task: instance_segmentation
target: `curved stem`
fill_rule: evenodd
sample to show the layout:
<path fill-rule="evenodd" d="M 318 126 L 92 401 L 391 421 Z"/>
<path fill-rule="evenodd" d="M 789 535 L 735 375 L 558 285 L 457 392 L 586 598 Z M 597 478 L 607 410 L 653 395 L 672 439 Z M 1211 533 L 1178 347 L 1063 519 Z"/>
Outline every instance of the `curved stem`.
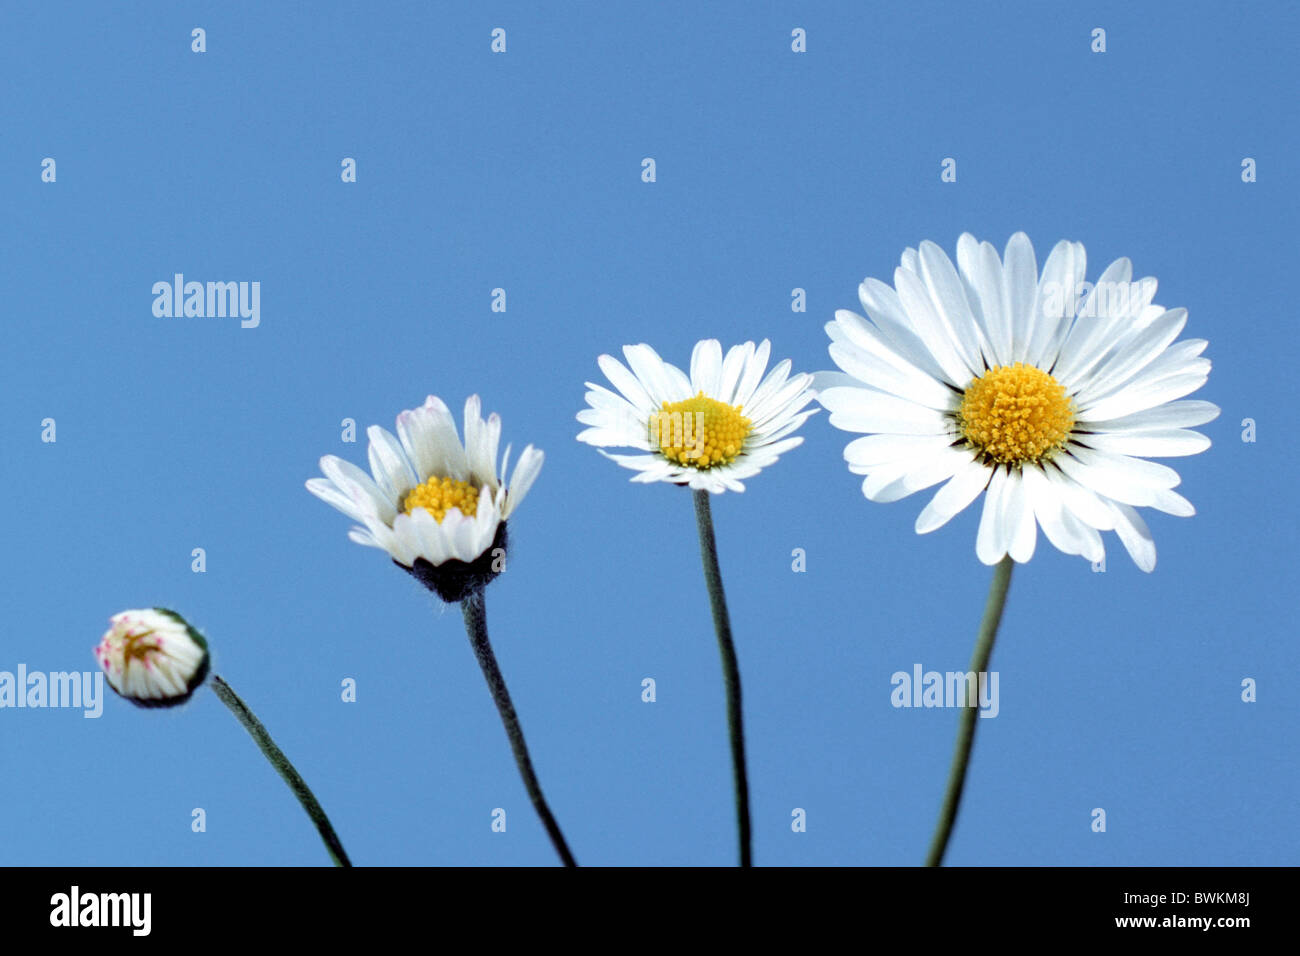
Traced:
<path fill-rule="evenodd" d="M 547 804 L 531 762 L 520 724 L 502 675 L 489 642 L 483 593 L 481 589 L 464 598 L 461 603 L 469 639 L 503 723 L 520 773 L 532 803 L 565 867 L 574 867 L 578 865 L 570 851 L 563 835 Z"/>
<path fill-rule="evenodd" d="M 694 490 L 694 498 L 704 574 L 709 594 L 726 689 L 728 726 L 730 735 L 741 867 L 752 867 L 751 831 L 739 668 L 732 636 L 719 565 L 708 490 Z"/>
<path fill-rule="evenodd" d="M 271 764 L 288 785 L 315 825 L 335 865 L 342 867 L 352 867 L 351 863 L 327 816 L 305 781 L 272 739 L 262 724 L 242 700 L 220 676 L 213 674 L 211 684 L 216 694 L 246 729 Z"/>
<path fill-rule="evenodd" d="M 968 699 L 961 713 L 957 742 L 938 824 L 929 849 L 926 862 L 927 867 L 941 865 L 957 816 L 973 745 L 975 729 L 979 710 L 978 689 L 987 679 L 987 669 L 1002 616 L 1014 562 L 1010 557 L 1006 555 L 995 569 L 970 666 L 976 677 L 977 698 L 973 703 Z"/>

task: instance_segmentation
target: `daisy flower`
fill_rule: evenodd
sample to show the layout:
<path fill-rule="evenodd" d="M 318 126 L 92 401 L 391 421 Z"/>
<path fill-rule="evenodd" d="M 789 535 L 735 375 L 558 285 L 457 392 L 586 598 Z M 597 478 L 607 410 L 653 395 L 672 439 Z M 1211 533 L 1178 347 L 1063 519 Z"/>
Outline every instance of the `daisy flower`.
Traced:
<path fill-rule="evenodd" d="M 496 469 L 502 420 L 494 413 L 484 420 L 478 395 L 469 396 L 464 409 L 464 445 L 448 407 L 431 394 L 422 407 L 401 412 L 396 419 L 397 437 L 377 425 L 368 428 L 370 474 L 333 454 L 319 460 L 324 477 L 307 480 L 306 489 L 359 523 L 348 534 L 353 542 L 387 551 L 393 560 L 450 601 L 460 600 L 468 588 L 482 585 L 504 568 L 506 522 L 534 483 L 545 455 L 530 444 L 521 452 L 508 485 L 505 480 L 510 458 L 509 445 Z"/>
<path fill-rule="evenodd" d="M 118 694 L 138 705 L 146 707 L 174 706 L 187 701 L 208 674 L 209 656 L 206 640 L 175 612 L 163 609 L 139 609 L 120 612 L 110 619 L 110 627 L 93 651 L 110 686 Z"/>
<path fill-rule="evenodd" d="M 496 467 L 502 420 L 495 413 L 483 420 L 479 396 L 471 395 L 465 403 L 463 445 L 448 407 L 432 394 L 421 408 L 400 412 L 396 422 L 397 437 L 377 426 L 368 428 L 370 474 L 331 454 L 319 460 L 324 477 L 307 481 L 307 489 L 360 524 L 348 533 L 353 542 L 386 550 L 393 560 L 446 602 L 460 602 L 470 643 L 502 720 L 527 792 L 565 866 L 577 864 L 541 790 L 517 716 L 489 639 L 483 588 L 505 569 L 506 523 L 535 481 L 543 463 L 543 453 L 530 445 L 523 450 L 507 485 L 510 446 Z"/>
<path fill-rule="evenodd" d="M 146 707 L 171 707 L 188 700 L 209 674 L 210 658 L 207 640 L 178 613 L 161 608 L 122 611 L 110 618 L 110 627 L 93 651 L 112 689 L 135 704 Z M 209 686 L 234 714 L 296 796 L 315 825 L 335 865 L 350 866 L 350 862 L 330 822 L 309 788 L 254 714 L 221 676 L 213 674 Z"/>
<path fill-rule="evenodd" d="M 733 346 L 724 357 L 718 340 L 699 341 L 692 354 L 689 376 L 665 361 L 647 344 L 624 346 L 627 367 L 608 354 L 599 356 L 598 364 L 618 393 L 588 381 L 587 407 L 576 418 L 588 427 L 576 436 L 622 466 L 639 472 L 630 480 L 645 483 L 665 481 L 715 493 L 744 490 L 743 480 L 754 476 L 804 439 L 793 434 L 817 409 L 803 410 L 814 397 L 811 374 L 790 375 L 791 361 L 783 360 L 764 376 L 770 352 L 770 341 Z M 612 454 L 602 450 L 607 447 L 635 448 L 643 454 Z"/>
<path fill-rule="evenodd" d="M 739 669 L 723 587 L 709 496 L 727 491 L 744 492 L 743 480 L 754 476 L 804 439 L 793 434 L 817 409 L 804 409 L 815 397 L 810 373 L 790 377 L 791 361 L 783 360 L 764 376 L 770 354 L 770 341 L 733 346 L 724 357 L 719 341 L 711 339 L 698 342 L 693 350 L 689 377 L 645 344 L 624 346 L 627 367 L 608 354 L 599 356 L 598 364 L 618 393 L 588 381 L 587 408 L 577 414 L 578 421 L 588 426 L 576 436 L 619 464 L 637 472 L 632 482 L 667 482 L 692 488 L 702 563 L 722 665 L 732 756 L 740 866 L 752 866 L 752 841 Z M 603 449 L 610 446 L 635 448 L 643 454 L 610 454 Z"/>
<path fill-rule="evenodd" d="M 844 448 L 850 471 L 865 476 L 861 490 L 872 501 L 891 502 L 943 482 L 916 520 L 917 533 L 935 531 L 985 493 L 975 552 L 989 566 L 1009 555 L 1016 563 L 1031 560 L 1039 528 L 1061 552 L 1100 562 L 1105 554 L 1100 532 L 1114 530 L 1138 567 L 1148 572 L 1155 568 L 1156 548 L 1139 506 L 1183 517 L 1194 514 L 1193 505 L 1174 490 L 1181 478 L 1174 469 L 1148 459 L 1195 454 L 1209 448 L 1210 439 L 1190 428 L 1214 420 L 1220 409 L 1207 401 L 1179 400 L 1205 383 L 1210 369 L 1203 338 L 1174 342 L 1187 322 L 1187 309 L 1154 305 L 1155 279 L 1134 280 L 1131 262 L 1123 257 L 1107 266 L 1094 287 L 1086 285 L 1084 245 L 1062 240 L 1052 250 L 1039 274 L 1031 242 L 1022 232 L 1010 238 L 1001 259 L 992 245 L 965 234 L 958 239 L 956 267 L 938 245 L 928 241 L 904 252 L 892 286 L 868 277 L 858 290 L 867 318 L 842 309 L 828 326 L 831 357 L 842 372 L 818 373 L 815 383 L 833 426 L 865 434 Z"/>

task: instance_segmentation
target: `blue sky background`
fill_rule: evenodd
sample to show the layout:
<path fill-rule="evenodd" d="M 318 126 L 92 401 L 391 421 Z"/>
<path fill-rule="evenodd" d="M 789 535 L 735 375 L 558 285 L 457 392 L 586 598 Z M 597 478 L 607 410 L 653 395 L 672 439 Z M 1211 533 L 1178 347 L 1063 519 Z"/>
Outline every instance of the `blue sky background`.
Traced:
<path fill-rule="evenodd" d="M 349 521 L 303 490 L 325 452 L 365 462 L 364 430 L 438 393 L 458 412 L 470 392 L 504 417 L 504 441 L 546 449 L 545 469 L 511 526 L 510 570 L 487 593 L 492 637 L 554 811 L 582 864 L 732 864 L 736 858 L 722 686 L 687 491 L 644 485 L 573 438 L 597 354 L 644 340 L 681 366 L 698 338 L 770 340 L 802 372 L 830 367 L 823 327 L 868 274 L 889 280 L 902 248 L 932 238 L 952 253 L 963 230 L 996 243 L 1027 230 L 1041 261 L 1060 237 L 1086 243 L 1089 280 L 1121 254 L 1160 282 L 1159 302 L 1191 310 L 1185 337 L 1208 337 L 1215 371 L 1197 396 L 1222 405 L 1208 453 L 1174 461 L 1197 517 L 1148 516 L 1160 554 L 1154 574 L 1140 573 L 1111 533 L 1105 574 L 1046 545 L 1016 573 L 992 667 L 1000 672 L 1000 716 L 983 721 L 949 864 L 1296 864 L 1297 847 L 1294 443 L 1296 325 L 1289 287 L 1296 263 L 1296 9 L 1265 3 L 761 4 L 250 4 L 8 5 L 0 28 L 4 403 L 0 479 L 7 501 L 0 670 L 88 670 L 109 615 L 127 607 L 171 605 L 207 633 L 219 671 L 248 701 L 312 785 L 357 864 L 543 864 L 556 859 L 529 805 L 460 620 L 386 559 L 345 539 Z M 758 864 L 915 864 L 923 860 L 947 772 L 959 712 L 891 708 L 890 674 L 908 669 L 965 670 L 991 572 L 975 558 L 976 507 L 925 538 L 911 528 L 929 492 L 886 506 L 865 501 L 823 411 L 805 425 L 806 444 L 713 507 L 744 684 Z M 176 711 L 142 711 L 111 695 L 98 721 L 69 710 L 0 710 L 0 864 L 316 865 L 328 860 L 307 818 L 231 716 L 206 688 Z M 261 321 L 154 318 L 151 285 L 178 272 L 191 279 L 260 281 Z M 507 29 L 507 54 L 489 52 L 491 28 Z M 341 158 L 357 159 L 358 182 L 340 182 Z M 1258 160 L 1258 183 L 1240 181 L 1242 158 Z M 957 158 L 958 182 L 940 183 L 943 158 Z M 1107 29 L 1107 53 L 1090 52 L 1092 28 Z M 191 53 L 191 28 L 207 30 L 207 53 Z M 508 312 L 489 310 L 492 288 L 507 289 Z M 1244 677 L 1258 680 L 1258 703 L 1240 701 Z M 807 289 L 807 313 L 790 311 L 792 288 Z M 362 440 L 342 443 L 340 420 L 351 417 Z M 191 573 L 192 548 L 206 548 L 207 573 Z M 1108 811 L 1107 833 L 1090 831 L 1092 808 Z M 657 183 L 641 182 L 642 157 L 657 160 Z M 490 832 L 494 807 L 507 809 L 507 833 Z M 807 30 L 807 54 L 790 51 L 793 28 Z M 45 156 L 57 159 L 57 183 L 40 182 Z M 45 417 L 57 419 L 57 443 L 40 442 Z M 657 680 L 657 702 L 641 702 L 642 678 Z M 345 677 L 358 681 L 356 704 L 339 699 Z M 807 573 L 791 572 L 792 549 L 806 549 Z M 807 810 L 807 833 L 791 832 L 794 807 Z M 194 807 L 206 810 L 207 832 L 190 832 Z"/>

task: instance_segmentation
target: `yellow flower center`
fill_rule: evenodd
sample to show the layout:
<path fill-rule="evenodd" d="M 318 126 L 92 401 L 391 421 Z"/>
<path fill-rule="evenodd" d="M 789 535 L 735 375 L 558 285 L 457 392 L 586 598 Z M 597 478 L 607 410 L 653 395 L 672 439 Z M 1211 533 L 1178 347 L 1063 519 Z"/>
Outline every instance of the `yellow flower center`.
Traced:
<path fill-rule="evenodd" d="M 1049 458 L 1067 442 L 1074 423 L 1073 406 L 1062 385 L 1050 374 L 1034 367 L 1017 363 L 990 369 L 967 386 L 956 418 L 962 435 L 988 459 L 1000 463 L 1017 465 Z"/>
<path fill-rule="evenodd" d="M 664 402 L 661 411 L 651 414 L 648 425 L 651 444 L 656 444 L 663 455 L 673 462 L 702 470 L 729 463 L 741 453 L 746 438 L 751 432 L 751 421 L 741 414 L 741 406 L 729 406 L 700 392 L 696 397 L 673 403 Z"/>
<path fill-rule="evenodd" d="M 409 515 L 417 508 L 423 508 L 433 515 L 437 522 L 441 523 L 449 509 L 458 507 L 465 517 L 475 517 L 480 490 L 462 480 L 433 476 L 409 492 L 404 501 L 404 510 Z"/>
<path fill-rule="evenodd" d="M 137 633 L 128 631 L 125 635 L 122 651 L 124 665 L 131 660 L 147 661 L 150 652 L 160 650 L 161 642 L 157 640 L 150 642 L 145 639 L 155 634 L 153 628 Z"/>

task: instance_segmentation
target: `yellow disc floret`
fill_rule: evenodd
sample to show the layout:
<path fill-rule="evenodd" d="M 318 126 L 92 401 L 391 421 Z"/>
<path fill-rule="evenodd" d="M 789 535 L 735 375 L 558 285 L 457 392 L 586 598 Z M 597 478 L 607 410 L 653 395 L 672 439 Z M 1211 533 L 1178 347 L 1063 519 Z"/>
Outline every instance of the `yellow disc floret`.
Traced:
<path fill-rule="evenodd" d="M 147 629 L 138 633 L 131 631 L 126 633 L 122 649 L 123 661 L 138 660 L 142 662 L 147 662 L 151 652 L 159 650 L 162 644 L 161 640 L 156 638 L 152 642 L 147 639 L 155 634 L 154 629 Z"/>
<path fill-rule="evenodd" d="M 743 416 L 741 406 L 732 406 L 705 396 L 701 391 L 696 397 L 673 403 L 664 402 L 660 411 L 652 414 L 648 423 L 650 440 L 669 461 L 703 470 L 732 462 L 741 452 L 752 425 L 751 420 Z"/>
<path fill-rule="evenodd" d="M 433 476 L 412 490 L 405 498 L 404 509 L 408 515 L 418 508 L 423 508 L 433 515 L 437 522 L 441 524 L 449 508 L 458 508 L 467 517 L 475 517 L 479 494 L 479 490 L 463 480 Z"/>
<path fill-rule="evenodd" d="M 969 443 L 981 451 L 985 459 L 1004 464 L 1020 465 L 1049 458 L 1066 443 L 1074 424 L 1073 405 L 1064 388 L 1051 374 L 1034 367 L 1017 363 L 990 369 L 967 385 L 957 417 L 960 431 Z"/>

